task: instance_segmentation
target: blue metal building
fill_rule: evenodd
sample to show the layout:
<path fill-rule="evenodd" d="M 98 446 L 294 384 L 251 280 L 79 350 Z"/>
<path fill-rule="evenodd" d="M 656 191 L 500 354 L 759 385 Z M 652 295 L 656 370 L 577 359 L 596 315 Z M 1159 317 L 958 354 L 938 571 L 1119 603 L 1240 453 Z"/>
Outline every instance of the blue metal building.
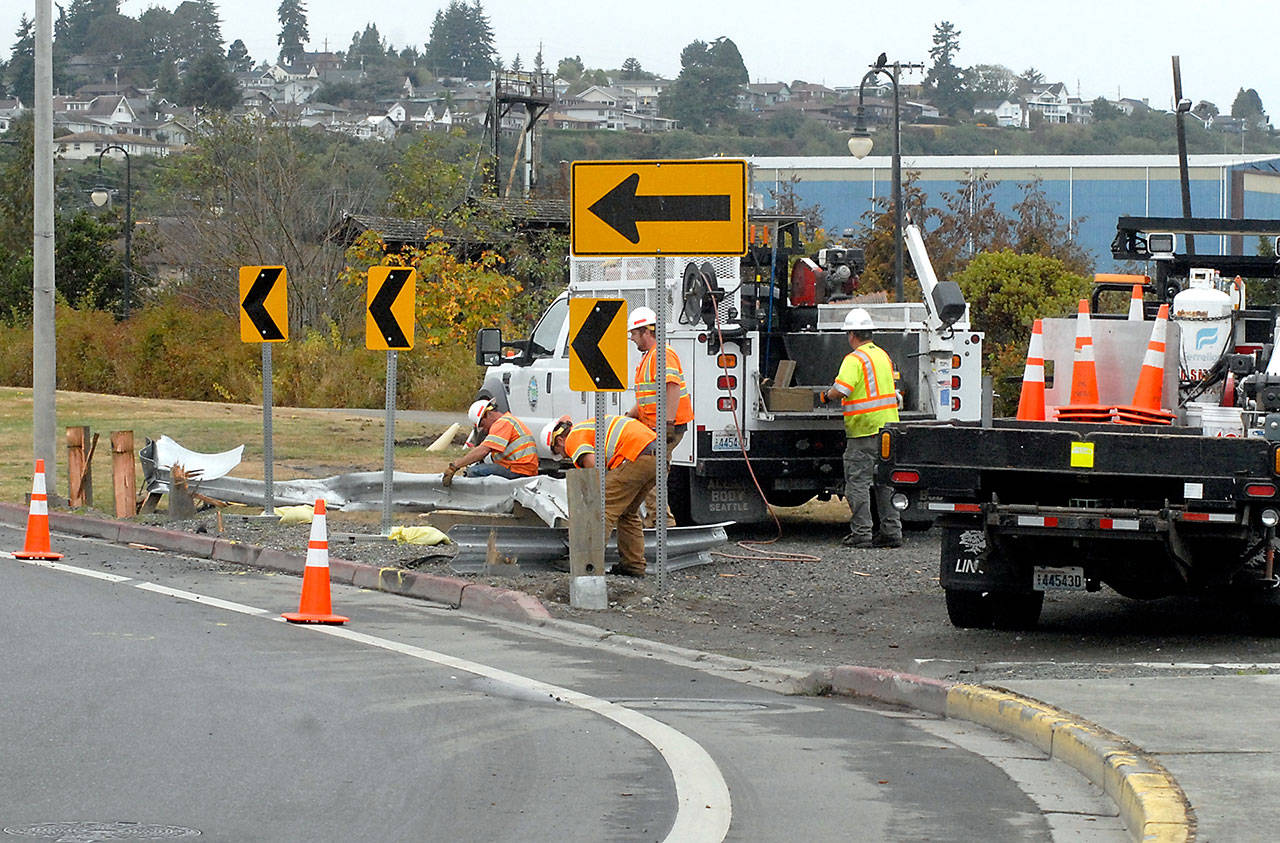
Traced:
<path fill-rule="evenodd" d="M 993 200 L 1008 215 L 1025 194 L 1020 185 L 1041 178 L 1043 192 L 1056 203 L 1061 217 L 1079 222 L 1074 235 L 1094 258 L 1097 272 L 1115 269 L 1109 252 L 1118 216 L 1182 216 L 1178 158 L 1173 155 L 1054 156 L 902 156 L 904 178 L 912 172 L 932 207 L 944 207 L 943 193 L 953 192 L 982 172 L 995 184 Z M 828 231 L 837 233 L 863 225 L 863 215 L 874 208 L 876 199 L 891 197 L 891 157 L 875 156 L 859 160 L 851 157 L 751 157 L 751 190 L 753 206 L 773 207 L 771 195 L 785 190 L 793 183 L 799 206 L 819 205 Z M 1192 212 L 1197 217 L 1280 219 L 1280 156 L 1192 155 L 1188 159 Z M 1222 255 L 1229 247 L 1229 239 L 1201 237 L 1195 241 L 1198 252 Z M 1248 253 L 1256 252 L 1256 243 L 1242 245 Z"/>

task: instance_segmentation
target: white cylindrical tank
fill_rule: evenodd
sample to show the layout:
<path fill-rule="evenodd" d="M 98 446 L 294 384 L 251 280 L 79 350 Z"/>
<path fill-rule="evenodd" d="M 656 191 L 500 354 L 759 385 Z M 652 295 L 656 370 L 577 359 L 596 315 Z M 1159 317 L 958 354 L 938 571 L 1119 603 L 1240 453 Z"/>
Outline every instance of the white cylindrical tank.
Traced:
<path fill-rule="evenodd" d="M 1231 321 L 1233 301 L 1230 295 L 1213 287 L 1211 282 L 1198 284 L 1193 276 L 1193 286 L 1174 296 L 1171 317 L 1179 324 L 1181 337 L 1180 361 L 1184 379 L 1201 380 L 1221 355 L 1231 338 Z"/>

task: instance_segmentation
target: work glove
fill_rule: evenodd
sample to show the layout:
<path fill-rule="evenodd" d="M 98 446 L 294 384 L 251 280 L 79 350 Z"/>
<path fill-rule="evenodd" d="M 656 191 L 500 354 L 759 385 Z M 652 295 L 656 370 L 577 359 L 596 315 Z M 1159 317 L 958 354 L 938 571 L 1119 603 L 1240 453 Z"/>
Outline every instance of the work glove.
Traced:
<path fill-rule="evenodd" d="M 442 485 L 449 488 L 452 484 L 454 476 L 458 470 L 451 462 L 443 473 L 442 480 Z"/>
<path fill-rule="evenodd" d="M 826 391 L 823 391 L 817 394 L 817 402 L 820 406 L 824 406 L 828 404 L 830 400 Z"/>

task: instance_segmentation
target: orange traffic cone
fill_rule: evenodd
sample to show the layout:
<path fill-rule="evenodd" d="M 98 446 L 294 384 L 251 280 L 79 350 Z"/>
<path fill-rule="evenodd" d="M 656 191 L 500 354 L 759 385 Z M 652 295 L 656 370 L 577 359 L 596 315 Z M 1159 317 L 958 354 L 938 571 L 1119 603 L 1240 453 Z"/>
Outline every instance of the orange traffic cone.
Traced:
<path fill-rule="evenodd" d="M 63 554 L 51 551 L 44 459 L 36 459 L 28 520 L 23 550 L 13 553 L 14 557 L 22 559 L 35 559 L 54 560 L 62 558 Z"/>
<path fill-rule="evenodd" d="M 1142 285 L 1135 284 L 1132 289 L 1127 319 L 1130 321 L 1144 321 L 1143 298 L 1143 289 Z"/>
<path fill-rule="evenodd" d="M 1162 408 L 1162 391 L 1169 306 L 1162 303 L 1154 324 L 1131 406 L 1116 407 L 1117 422 L 1131 424 L 1171 424 L 1176 414 Z"/>
<path fill-rule="evenodd" d="M 281 616 L 292 623 L 318 623 L 341 624 L 347 622 L 349 618 L 333 614 L 331 608 L 327 535 L 324 499 L 316 499 L 304 572 L 299 610 L 295 613 L 285 613 Z"/>
<path fill-rule="evenodd" d="M 1042 320 L 1036 319 L 1033 325 L 1023 377 L 1019 404 L 1016 418 L 1020 420 L 1028 420 L 1045 421 L 1045 384 L 1043 351 Z"/>
<path fill-rule="evenodd" d="M 1111 421 L 1112 408 L 1099 405 L 1096 370 L 1092 338 L 1088 300 L 1081 299 L 1078 306 L 1077 330 L 1069 405 L 1057 408 L 1057 419 L 1067 421 L 1105 423 Z"/>

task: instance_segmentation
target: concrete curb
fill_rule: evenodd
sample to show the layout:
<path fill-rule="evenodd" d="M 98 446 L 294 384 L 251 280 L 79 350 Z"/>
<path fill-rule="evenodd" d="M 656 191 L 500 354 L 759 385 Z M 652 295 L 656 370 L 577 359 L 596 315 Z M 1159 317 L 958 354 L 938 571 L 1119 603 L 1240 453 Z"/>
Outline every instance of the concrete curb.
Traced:
<path fill-rule="evenodd" d="M 398 568 L 379 567 L 330 557 L 330 581 L 442 603 L 451 607 L 541 626 L 553 618 L 540 601 L 525 593 L 505 590 L 460 579 L 426 574 Z M 204 535 L 175 531 L 123 521 L 109 521 L 78 514 L 50 511 L 49 516 L 51 531 L 103 539 L 114 543 L 144 545 L 200 558 L 263 568 L 300 575 L 305 567 L 305 556 Z M 26 507 L 0 502 L 0 523 L 18 527 L 25 526 L 29 513 Z"/>
<path fill-rule="evenodd" d="M 941 681 L 894 671 L 858 666 L 842 666 L 810 673 L 797 681 L 802 692 L 826 692 L 871 699 L 979 724 L 1034 745 L 1043 752 L 1074 767 L 1116 802 L 1125 825 L 1134 840 L 1176 843 L 1195 840 L 1195 818 L 1184 792 L 1165 768 L 1123 737 L 1050 705 L 999 688 Z M 385 591 L 519 622 L 570 629 L 584 626 L 554 619 L 540 601 L 530 595 L 454 578 L 429 575 L 397 568 L 382 568 L 330 557 L 330 580 L 368 589 Z M 208 559 L 301 574 L 305 566 L 305 556 L 211 537 L 118 521 L 108 521 L 72 513 L 49 512 L 51 530 L 126 544 L 139 544 Z M 644 642 L 644 649 L 666 651 L 690 661 L 708 663 L 730 670 L 741 670 L 750 663 L 655 642 Z M 22 528 L 27 523 L 28 509 L 19 505 L 0 503 L 0 523 Z M 616 637 L 593 626 L 585 637 L 603 640 Z M 777 670 L 778 678 L 792 678 Z"/>
<path fill-rule="evenodd" d="M 903 673 L 859 666 L 844 666 L 812 673 L 807 683 L 837 694 L 867 698 L 976 723 L 1031 744 L 1051 757 L 1071 765 L 1117 804 L 1122 820 L 1134 840 L 1180 842 L 1195 840 L 1195 818 L 1187 797 L 1170 773 L 1162 765 L 1123 737 L 1061 709 L 1001 688 L 935 680 Z"/>

